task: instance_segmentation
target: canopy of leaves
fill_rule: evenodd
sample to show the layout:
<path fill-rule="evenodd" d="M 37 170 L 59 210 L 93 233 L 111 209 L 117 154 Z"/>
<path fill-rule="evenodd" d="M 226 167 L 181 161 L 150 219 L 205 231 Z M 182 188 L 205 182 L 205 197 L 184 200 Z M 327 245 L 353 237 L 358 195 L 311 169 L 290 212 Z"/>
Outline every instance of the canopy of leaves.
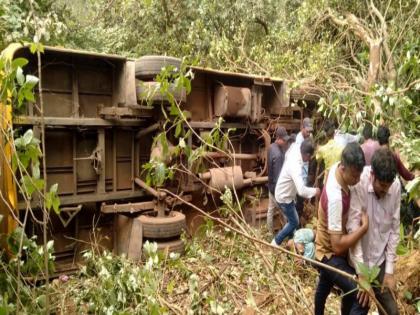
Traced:
<path fill-rule="evenodd" d="M 315 87 L 324 94 L 319 111 L 325 116 L 337 118 L 341 129 L 359 131 L 365 123 L 371 123 L 375 126 L 384 123 L 389 125 L 394 136 L 392 143 L 400 148 L 404 157 L 412 167 L 419 168 L 420 147 L 418 143 L 419 136 L 420 42 L 418 31 L 420 27 L 419 0 L 396 1 L 290 0 L 285 1 L 269 0 L 221 1 L 199 0 L 77 0 L 69 2 L 62 0 L 5 0 L 0 2 L 0 48 L 14 41 L 40 41 L 44 43 L 137 57 L 144 55 L 157 54 L 187 57 L 201 65 L 220 69 L 264 74 L 293 80 L 292 87 L 305 86 Z M 368 84 L 372 62 L 372 46 L 367 43 L 366 36 L 380 43 L 379 65 L 373 81 Z"/>

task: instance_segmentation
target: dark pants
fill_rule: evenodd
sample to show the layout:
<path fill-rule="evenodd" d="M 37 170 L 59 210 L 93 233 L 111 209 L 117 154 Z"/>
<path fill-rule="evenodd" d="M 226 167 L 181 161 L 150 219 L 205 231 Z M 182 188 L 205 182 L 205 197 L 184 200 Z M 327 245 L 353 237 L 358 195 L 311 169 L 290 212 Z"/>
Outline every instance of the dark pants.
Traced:
<path fill-rule="evenodd" d="M 303 215 L 304 205 L 305 198 L 301 197 L 302 196 L 297 195 L 295 207 L 299 217 L 301 217 Z"/>
<path fill-rule="evenodd" d="M 288 221 L 283 227 L 277 234 L 275 237 L 275 242 L 276 240 L 277 245 L 280 245 L 286 237 L 293 237 L 293 235 L 294 231 L 298 228 L 299 224 L 299 218 L 296 210 L 295 203 L 293 200 L 292 202 L 288 204 L 284 203 L 280 203 L 279 205 L 282 210 Z"/>
<path fill-rule="evenodd" d="M 399 313 L 397 304 L 388 288 L 385 288 L 381 293 L 381 288 L 375 287 L 373 288 L 375 295 L 375 296 L 378 301 L 383 307 L 387 313 L 389 315 L 398 315 Z M 383 283 L 383 279 L 385 274 L 385 261 L 380 267 L 380 272 L 378 276 L 378 281 L 381 285 Z M 383 314 L 379 308 L 379 314 Z"/>
<path fill-rule="evenodd" d="M 333 287 L 335 285 L 341 289 L 344 295 L 343 294 L 341 305 L 341 315 L 346 315 L 350 314 L 352 315 L 367 314 L 369 309 L 368 307 L 363 307 L 358 303 L 357 296 L 357 284 L 348 278 L 338 274 L 335 272 L 320 267 L 319 280 L 316 290 L 315 297 L 315 315 L 320 315 L 324 314 L 325 302 Z M 330 259 L 324 258 L 321 262 L 335 268 L 351 274 L 355 274 L 355 271 L 347 262 L 346 258 L 337 256 L 334 256 Z"/>

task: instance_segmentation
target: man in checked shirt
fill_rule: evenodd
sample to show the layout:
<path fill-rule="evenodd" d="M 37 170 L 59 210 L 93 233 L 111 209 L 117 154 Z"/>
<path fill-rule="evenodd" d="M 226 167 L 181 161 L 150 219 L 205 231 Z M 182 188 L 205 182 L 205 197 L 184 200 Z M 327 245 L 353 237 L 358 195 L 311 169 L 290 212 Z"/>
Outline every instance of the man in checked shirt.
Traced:
<path fill-rule="evenodd" d="M 374 266 L 381 267 L 378 280 L 382 287 L 373 287 L 373 293 L 389 315 L 398 314 L 398 309 L 392 293 L 395 289 L 396 281 L 394 275 L 394 265 L 396 258 L 396 250 L 399 240 L 400 210 L 401 186 L 396 175 L 397 171 L 393 155 L 389 149 L 381 148 L 375 152 L 372 158 L 371 166 L 366 166 L 360 178 L 360 182 L 351 189 L 351 197 L 349 215 L 346 227 L 349 233 L 359 228 L 362 209 L 366 209 L 369 220 L 368 230 L 350 251 L 350 263 L 355 267 L 358 274 L 358 263 L 363 263 L 370 268 Z M 368 297 L 367 292 L 360 291 L 358 299 L 367 301 Z"/>

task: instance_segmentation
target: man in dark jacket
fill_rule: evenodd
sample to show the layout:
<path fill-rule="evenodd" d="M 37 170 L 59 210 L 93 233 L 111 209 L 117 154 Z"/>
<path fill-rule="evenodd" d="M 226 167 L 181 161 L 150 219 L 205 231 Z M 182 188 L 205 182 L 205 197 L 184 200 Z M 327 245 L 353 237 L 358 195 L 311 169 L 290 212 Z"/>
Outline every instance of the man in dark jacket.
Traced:
<path fill-rule="evenodd" d="M 278 127 L 276 131 L 276 139 L 270 146 L 268 157 L 268 179 L 269 201 L 267 217 L 267 222 L 268 228 L 271 233 L 274 233 L 273 219 L 274 215 L 274 210 L 278 207 L 274 197 L 274 193 L 277 181 L 284 162 L 286 152 L 288 148 L 289 143 L 288 142 L 290 138 L 285 128 L 283 127 Z"/>

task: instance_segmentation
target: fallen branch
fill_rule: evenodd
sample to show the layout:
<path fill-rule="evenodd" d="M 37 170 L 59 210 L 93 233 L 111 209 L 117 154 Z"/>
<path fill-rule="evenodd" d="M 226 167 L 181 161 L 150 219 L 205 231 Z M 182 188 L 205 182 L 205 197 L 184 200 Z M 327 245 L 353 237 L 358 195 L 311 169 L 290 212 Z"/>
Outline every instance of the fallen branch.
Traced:
<path fill-rule="evenodd" d="M 353 275 L 336 268 L 330 266 L 321 262 L 308 258 L 287 250 L 281 247 L 277 247 L 255 237 L 251 236 L 246 233 L 239 230 L 233 227 L 222 220 L 211 215 L 201 209 L 193 204 L 185 200 L 181 197 L 177 195 L 166 189 L 161 189 L 159 190 L 167 193 L 187 205 L 201 213 L 201 214 L 218 223 L 253 242 L 282 252 L 299 259 L 310 262 L 312 264 L 334 272 L 347 278 L 355 282 L 360 286 L 360 283 L 356 275 Z M 295 314 L 298 314 L 294 306 L 295 303 L 292 302 L 284 287 L 284 283 L 277 273 L 274 273 L 277 281 L 281 284 L 282 288 L 286 294 L 286 298 L 292 307 Z M 379 303 L 374 294 L 369 291 L 367 291 L 370 297 L 376 304 L 383 314 L 388 314 L 380 303 Z M 267 265 L 271 265 L 263 253 L 261 253 L 261 249 L 257 246 L 256 247 L 260 252 L 260 253 L 263 260 Z"/>

